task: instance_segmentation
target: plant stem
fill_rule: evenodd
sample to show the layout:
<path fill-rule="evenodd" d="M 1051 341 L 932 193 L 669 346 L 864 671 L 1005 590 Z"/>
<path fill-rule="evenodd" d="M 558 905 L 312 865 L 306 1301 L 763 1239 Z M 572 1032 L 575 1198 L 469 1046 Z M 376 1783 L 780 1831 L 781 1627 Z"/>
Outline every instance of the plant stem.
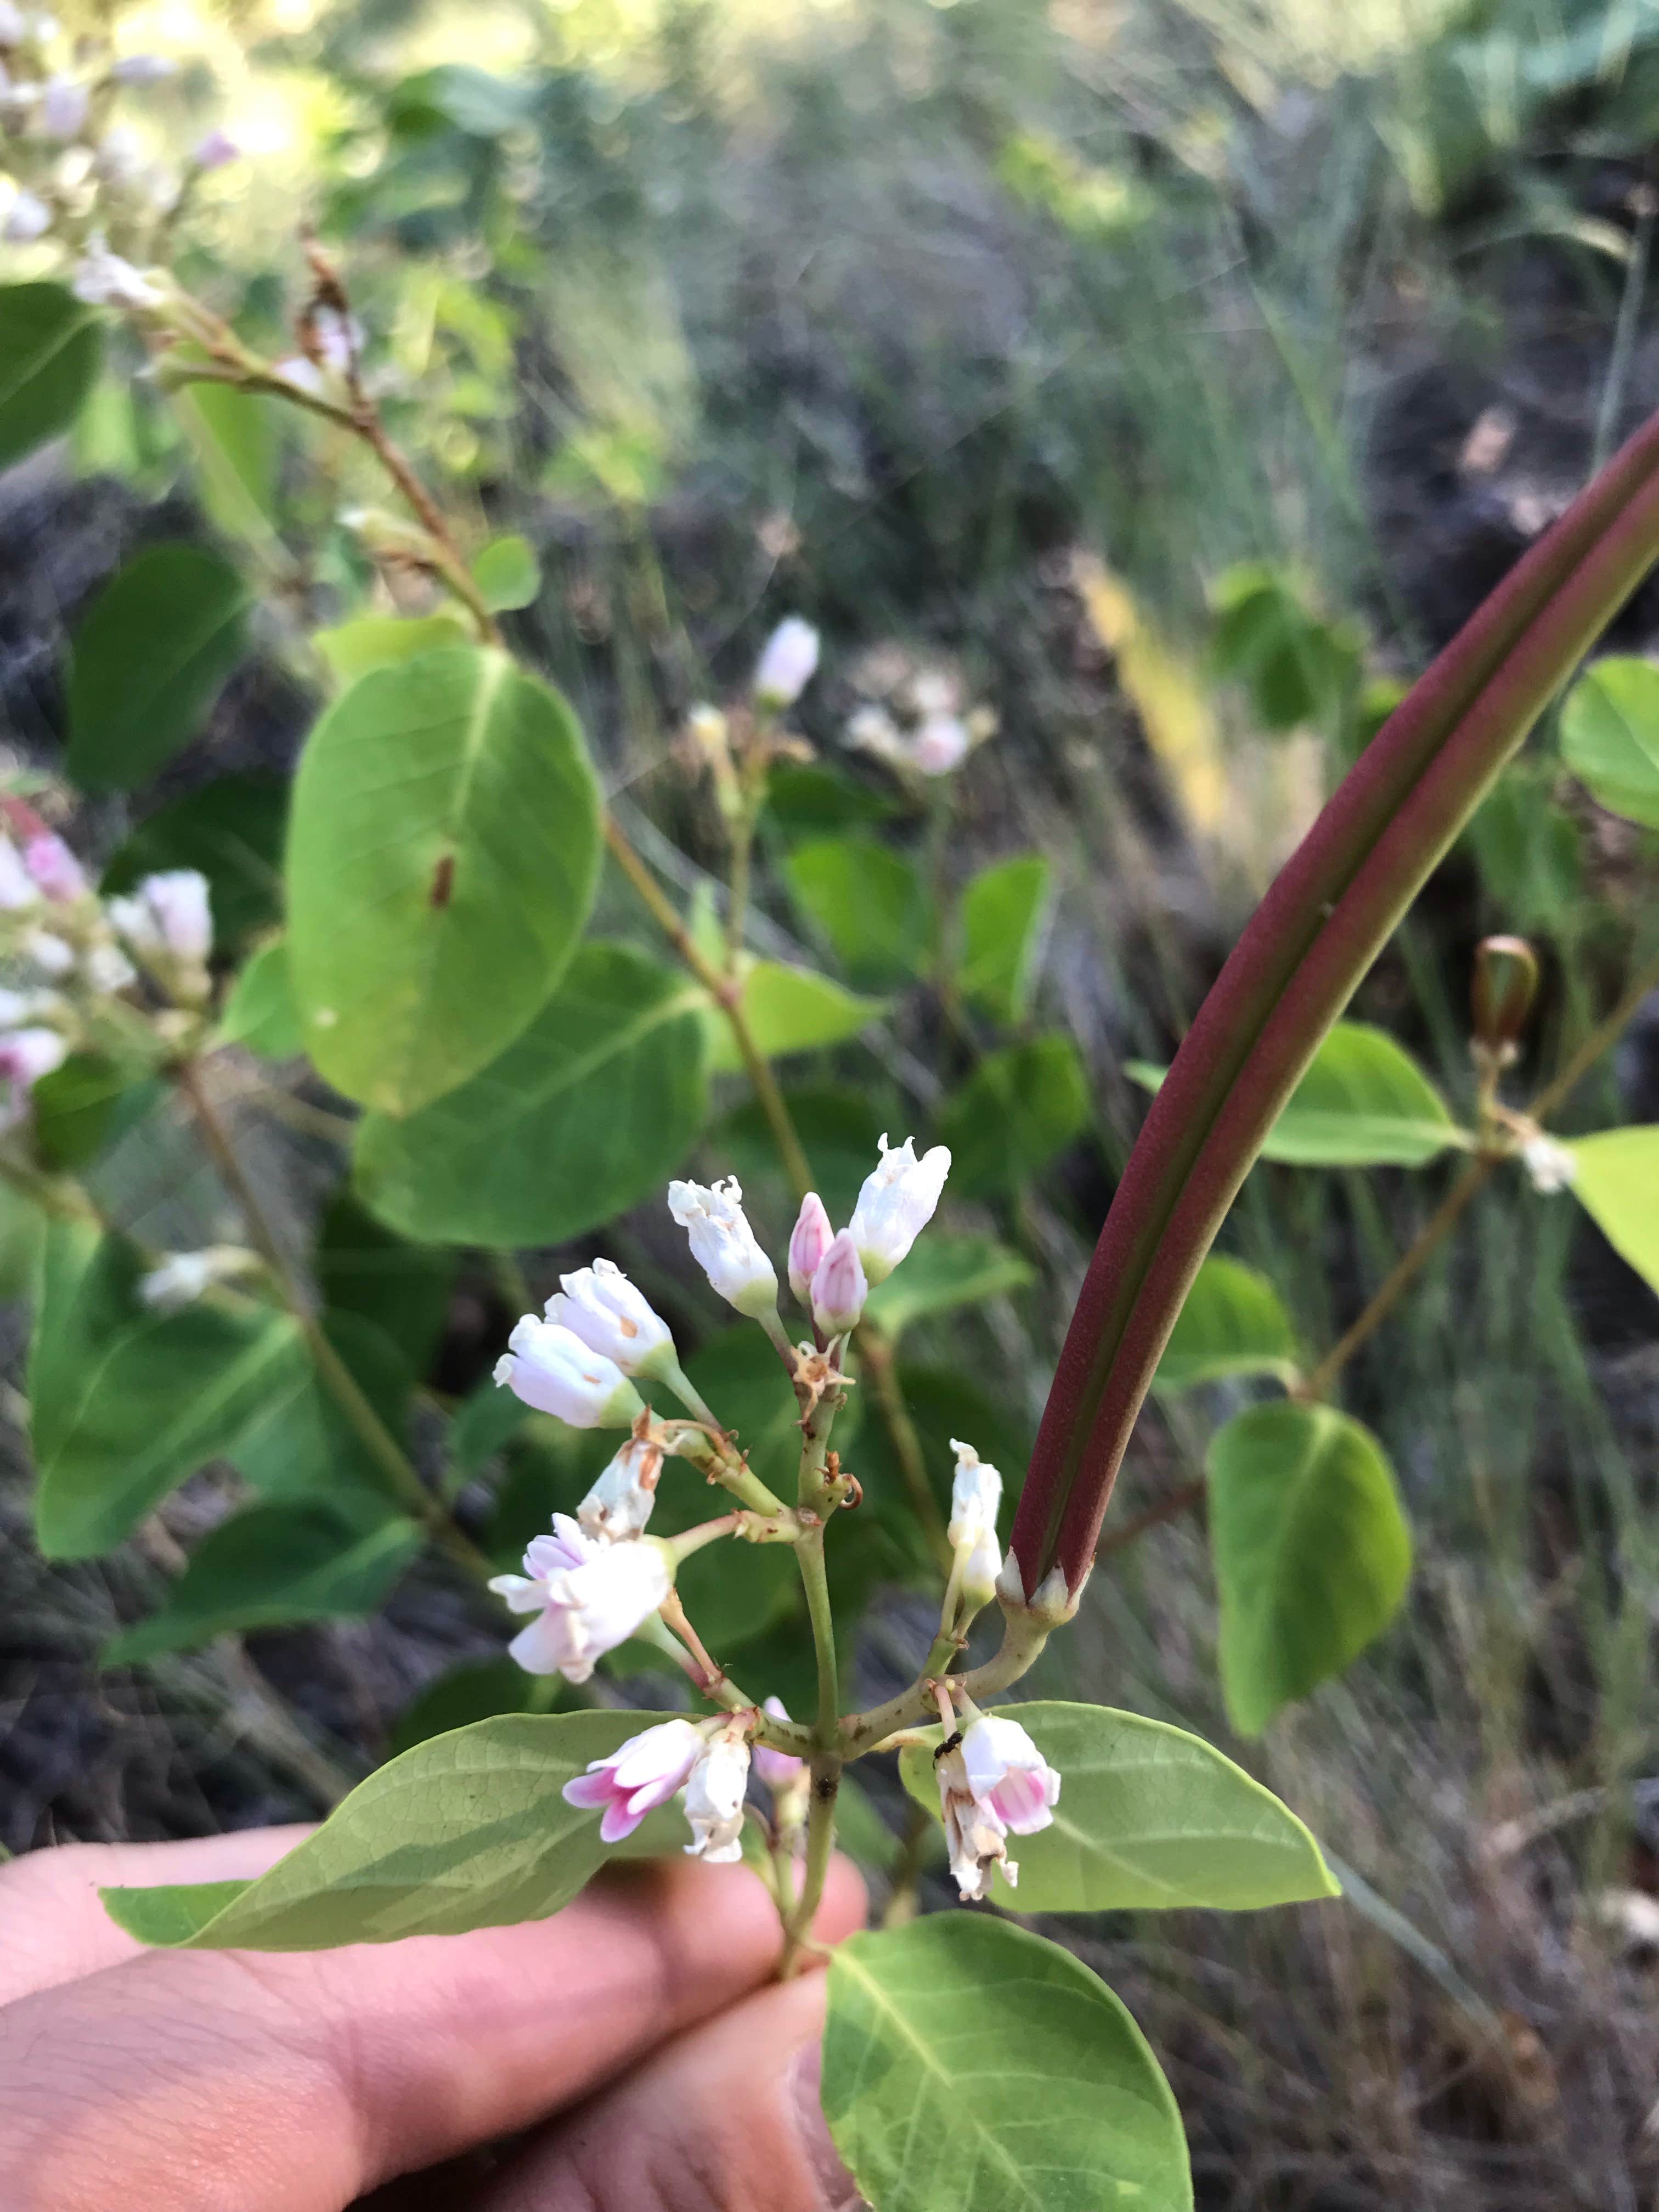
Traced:
<path fill-rule="evenodd" d="M 836 1740 L 839 1715 L 839 1686 L 833 1616 L 824 1559 L 823 1532 L 822 1526 L 807 1530 L 796 1548 L 813 1638 L 817 1666 L 817 1702 L 816 1738 L 821 1748 L 832 1747 Z"/>
<path fill-rule="evenodd" d="M 1541 1122 L 1562 1103 L 1589 1069 L 1614 1042 L 1650 994 L 1659 988 L 1659 957 L 1641 968 L 1607 1016 L 1589 1033 L 1557 1076 L 1533 1100 L 1527 1112 L 1533 1121 Z"/>
<path fill-rule="evenodd" d="M 950 1679 L 952 1691 L 979 1704 L 996 1696 L 1030 1670 L 1045 1646 L 1050 1631 L 1048 1623 L 1019 1610 L 1005 1609 L 1006 1626 L 1002 1646 L 993 1658 L 976 1668 Z M 906 1691 L 879 1706 L 842 1722 L 840 1734 L 842 1752 L 847 1759 L 860 1757 L 897 1732 L 935 1718 L 932 1678 L 925 1675 Z"/>
<path fill-rule="evenodd" d="M 244 1217 L 251 1237 L 302 1335 L 321 1381 L 390 1483 L 401 1504 L 426 1528 L 434 1540 L 476 1581 L 488 1581 L 490 1563 L 455 1524 L 439 1500 L 433 1497 L 326 1335 L 237 1154 L 233 1140 L 204 1085 L 198 1064 L 186 1061 L 174 1071 L 174 1081 L 193 1109 L 210 1153 Z"/>
<path fill-rule="evenodd" d="M 839 1754 L 832 1753 L 817 1756 L 811 1763 L 811 1790 L 807 1835 L 806 1863 L 800 1893 L 795 1905 L 785 1922 L 785 1942 L 777 1972 L 778 1979 L 787 1979 L 799 1968 L 823 1892 L 836 1835 L 836 1813 L 842 1763 Z"/>

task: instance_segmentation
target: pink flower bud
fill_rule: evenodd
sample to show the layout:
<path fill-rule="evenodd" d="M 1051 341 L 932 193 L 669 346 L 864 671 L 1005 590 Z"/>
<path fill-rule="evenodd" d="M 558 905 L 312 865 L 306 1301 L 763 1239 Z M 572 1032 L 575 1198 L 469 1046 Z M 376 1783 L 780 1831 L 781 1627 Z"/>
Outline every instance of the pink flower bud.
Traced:
<path fill-rule="evenodd" d="M 111 66 L 110 76 L 114 82 L 128 87 L 143 87 L 167 80 L 177 74 L 178 64 L 169 58 L 151 54 L 137 54 L 119 58 Z"/>
<path fill-rule="evenodd" d="M 843 1230 L 835 1237 L 814 1273 L 811 1284 L 811 1304 L 815 1325 L 827 1337 L 842 1336 L 854 1326 L 861 1315 L 869 1287 L 851 1230 Z"/>
<path fill-rule="evenodd" d="M 789 617 L 777 626 L 762 651 L 751 684 L 756 700 L 763 706 L 781 709 L 793 704 L 814 674 L 819 660 L 820 641 L 817 629 L 799 617 Z"/>
<path fill-rule="evenodd" d="M 662 1604 L 673 1584 L 665 1548 L 647 1538 L 614 1543 L 590 1537 L 569 1516 L 554 1516 L 552 1534 L 534 1538 L 524 1555 L 525 1574 L 495 1577 L 488 1586 L 515 1613 L 538 1616 L 509 1644 L 510 1656 L 527 1672 L 543 1676 L 558 1672 L 575 1684 L 590 1679 L 597 1659 L 623 1643 Z"/>
<path fill-rule="evenodd" d="M 63 840 L 51 831 L 40 831 L 27 839 L 22 855 L 29 876 L 47 899 L 68 903 L 85 896 L 88 887 L 86 877 L 75 856 Z"/>
<path fill-rule="evenodd" d="M 794 1785 L 805 1770 L 802 1759 L 757 1741 L 752 1747 L 752 1767 L 763 1784 L 775 1793 Z M 765 1700 L 763 1711 L 775 1720 L 787 1721 L 790 1717 L 781 1698 L 773 1694 Z"/>
<path fill-rule="evenodd" d="M 57 1030 L 41 1027 L 27 1027 L 0 1035 L 0 1131 L 15 1127 L 27 1112 L 30 1094 L 36 1083 L 62 1065 L 69 1052 L 68 1041 Z"/>
<path fill-rule="evenodd" d="M 919 725 L 910 742 L 909 751 L 915 768 L 924 775 L 933 777 L 951 773 L 961 765 L 971 748 L 971 737 L 967 726 L 958 715 L 946 714 L 929 716 Z"/>
<path fill-rule="evenodd" d="M 816 1192 L 809 1192 L 804 1199 L 789 1244 L 787 1264 L 789 1280 L 795 1299 L 804 1304 L 807 1302 L 811 1278 L 832 1242 L 835 1231 L 821 1200 Z"/>
<path fill-rule="evenodd" d="M 199 173 L 212 173 L 241 159 L 241 149 L 239 144 L 220 128 L 208 133 L 196 146 L 191 156 L 191 163 Z"/>
<path fill-rule="evenodd" d="M 199 969 L 211 953 L 213 927 L 207 878 L 195 870 L 173 870 L 147 876 L 137 884 L 131 896 L 110 898 L 106 908 L 112 924 L 136 953 L 151 961 L 176 962 Z"/>
<path fill-rule="evenodd" d="M 674 1718 L 626 1740 L 610 1757 L 590 1763 L 586 1773 L 566 1784 L 562 1794 L 568 1803 L 584 1809 L 604 1809 L 599 1837 L 607 1845 L 620 1843 L 635 1832 L 649 1813 L 665 1804 L 685 1783 L 703 1747 L 703 1735 L 691 1722 Z"/>
<path fill-rule="evenodd" d="M 60 140 L 72 139 L 81 132 L 88 117 L 90 104 L 89 88 L 77 79 L 60 75 L 49 79 L 43 88 L 37 112 L 37 125 L 43 137 Z"/>

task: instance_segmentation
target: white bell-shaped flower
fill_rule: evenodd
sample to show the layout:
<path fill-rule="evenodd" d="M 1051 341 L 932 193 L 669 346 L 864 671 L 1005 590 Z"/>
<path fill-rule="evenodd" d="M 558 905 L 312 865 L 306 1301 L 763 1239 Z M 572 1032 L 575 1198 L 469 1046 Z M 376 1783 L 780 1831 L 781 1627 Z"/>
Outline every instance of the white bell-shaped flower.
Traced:
<path fill-rule="evenodd" d="M 578 1507 L 576 1518 L 582 1529 L 591 1537 L 615 1541 L 642 1534 L 653 1509 L 663 1458 L 662 1448 L 646 1438 L 631 1437 L 609 1463 Z"/>
<path fill-rule="evenodd" d="M 934 1214 L 952 1158 L 947 1147 L 935 1146 L 918 1161 L 912 1138 L 893 1149 L 883 1133 L 880 1162 L 863 1184 L 849 1226 L 870 1285 L 880 1284 L 907 1255 L 917 1237 Z"/>
<path fill-rule="evenodd" d="M 674 1218 L 688 1233 L 692 1255 L 714 1290 L 738 1311 L 753 1319 L 775 1310 L 779 1288 L 775 1269 L 757 1240 L 741 1204 L 742 1190 L 733 1176 L 708 1188 L 683 1180 L 669 1184 L 668 1204 Z"/>
<path fill-rule="evenodd" d="M 634 1832 L 649 1814 L 668 1802 L 686 1782 L 704 1744 L 703 1733 L 690 1721 L 675 1718 L 632 1736 L 606 1758 L 589 1763 L 586 1772 L 566 1784 L 562 1793 L 566 1802 L 582 1809 L 603 1809 L 599 1836 L 605 1844 L 617 1844 Z"/>
<path fill-rule="evenodd" d="M 509 1339 L 509 1351 L 497 1362 L 494 1373 L 497 1385 L 507 1385 L 527 1405 L 578 1427 L 629 1427 L 643 1405 L 633 1386 L 612 1361 L 584 1343 L 569 1328 L 526 1315 L 517 1322 Z"/>
<path fill-rule="evenodd" d="M 515 1613 L 537 1616 L 509 1644 L 510 1656 L 527 1672 L 543 1676 L 557 1672 L 574 1684 L 589 1680 L 598 1659 L 625 1641 L 659 1608 L 672 1588 L 672 1573 L 665 1547 L 648 1539 L 612 1543 L 589 1537 L 569 1516 L 555 1515 L 552 1534 L 533 1538 L 524 1556 L 525 1574 L 495 1577 L 488 1586 Z"/>
<path fill-rule="evenodd" d="M 819 661 L 820 644 L 819 633 L 801 617 L 791 616 L 780 623 L 768 640 L 757 661 L 752 682 L 753 696 L 762 706 L 777 709 L 793 705 L 816 672 Z"/>
<path fill-rule="evenodd" d="M 979 1715 L 963 1730 L 960 1754 L 970 1791 L 981 1808 L 990 1811 L 1008 1832 L 1020 1836 L 1036 1833 L 1051 1825 L 1054 1808 L 1060 1795 L 1061 1778 L 1045 1760 L 1024 1727 L 1005 1717 Z"/>
<path fill-rule="evenodd" d="M 1008 1860 L 1006 1842 L 1007 1827 L 992 1806 L 982 1804 L 975 1793 L 964 1762 L 962 1747 L 958 1745 L 936 1757 L 935 1770 L 951 1869 L 963 1902 L 983 1900 L 993 1867 L 999 1867 L 1011 1887 L 1018 1884 L 1018 1864 Z"/>
<path fill-rule="evenodd" d="M 562 1289 L 545 1303 L 545 1319 L 564 1326 L 595 1351 L 602 1352 L 628 1376 L 659 1372 L 674 1360 L 673 1340 L 669 1328 L 621 1268 L 603 1257 L 586 1267 L 560 1277 Z"/>

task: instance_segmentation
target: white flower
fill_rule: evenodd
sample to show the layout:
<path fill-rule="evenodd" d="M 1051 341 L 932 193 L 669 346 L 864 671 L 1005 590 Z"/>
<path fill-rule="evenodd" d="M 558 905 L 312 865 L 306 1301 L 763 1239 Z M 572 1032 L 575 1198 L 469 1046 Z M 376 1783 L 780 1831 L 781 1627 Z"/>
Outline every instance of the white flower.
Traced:
<path fill-rule="evenodd" d="M 525 1576 L 496 1576 L 488 1585 L 516 1613 L 538 1616 L 510 1643 L 509 1654 L 526 1671 L 544 1676 L 556 1672 L 575 1684 L 590 1679 L 596 1660 L 626 1640 L 664 1602 L 673 1583 L 665 1548 L 648 1539 L 612 1544 L 589 1537 L 570 1516 L 558 1513 L 553 1519 L 554 1534 L 533 1538 L 524 1556 Z"/>
<path fill-rule="evenodd" d="M 750 1753 L 747 1735 L 741 1728 L 726 1727 L 703 1745 L 686 1786 L 685 1811 L 693 1832 L 694 1842 L 685 1847 L 686 1853 L 713 1863 L 733 1863 L 741 1858 L 740 1839 Z"/>
<path fill-rule="evenodd" d="M 42 1078 L 56 1070 L 68 1056 L 68 1041 L 58 1031 L 42 1027 L 29 1026 L 0 1035 L 0 1085 L 3 1085 L 3 1097 L 0 1099 L 0 1129 L 9 1129 L 24 1117 L 32 1089 Z"/>
<path fill-rule="evenodd" d="M 173 1254 L 140 1279 L 137 1290 L 140 1303 L 151 1310 L 166 1313 L 179 1310 L 198 1300 L 214 1280 L 216 1273 L 213 1254 L 203 1251 Z"/>
<path fill-rule="evenodd" d="M 663 1456 L 661 1448 L 647 1439 L 630 1438 L 606 1467 L 577 1509 L 577 1521 L 586 1534 L 592 1538 L 616 1540 L 638 1536 L 645 1529 L 653 1507 Z"/>
<path fill-rule="evenodd" d="M 797 1756 L 775 1749 L 757 1740 L 752 1747 L 752 1765 L 760 1779 L 775 1793 L 796 1786 L 805 1772 L 804 1762 Z M 781 1699 L 773 1694 L 765 1700 L 763 1711 L 773 1718 L 787 1722 L 790 1717 Z"/>
<path fill-rule="evenodd" d="M 102 941 L 89 948 L 84 957 L 83 969 L 88 981 L 95 992 L 113 997 L 137 981 L 137 969 L 115 944 Z"/>
<path fill-rule="evenodd" d="M 945 775 L 960 767 L 971 748 L 972 741 L 967 724 L 956 714 L 933 714 L 923 719 L 909 739 L 908 750 L 911 762 L 922 775 L 932 777 Z"/>
<path fill-rule="evenodd" d="M 169 79 L 177 73 L 178 64 L 171 58 L 154 54 L 137 54 L 117 59 L 109 71 L 113 81 L 125 86 L 143 87 Z"/>
<path fill-rule="evenodd" d="M 796 1299 L 804 1305 L 808 1300 L 811 1279 L 834 1238 L 835 1231 L 818 1194 L 810 1191 L 803 1200 L 788 1249 L 787 1270 L 792 1291 Z"/>
<path fill-rule="evenodd" d="M 1011 1887 L 1018 1885 L 1018 1864 L 1007 1859 L 1006 1843 L 1007 1826 L 992 1807 L 981 1804 L 974 1793 L 960 1743 L 935 1755 L 935 1771 L 951 1872 L 963 1902 L 984 1899 L 992 1867 L 999 1865 Z"/>
<path fill-rule="evenodd" d="M 61 903 L 72 902 L 85 896 L 88 887 L 84 872 L 66 843 L 54 833 L 43 830 L 28 837 L 23 848 L 24 863 L 29 875 L 46 898 Z"/>
<path fill-rule="evenodd" d="M 325 390 L 325 378 L 316 364 L 301 355 L 287 357 L 273 365 L 273 376 L 313 398 L 321 397 Z"/>
<path fill-rule="evenodd" d="M 116 125 L 106 131 L 95 151 L 94 164 L 98 175 L 106 181 L 122 188 L 135 185 L 143 173 L 146 164 L 144 149 L 136 133 L 126 125 Z"/>
<path fill-rule="evenodd" d="M 39 903 L 40 890 L 27 869 L 22 854 L 10 837 L 0 831 L 0 911 L 16 911 Z"/>
<path fill-rule="evenodd" d="M 906 758 L 906 741 L 896 721 L 884 708 L 870 703 L 859 708 L 849 719 L 844 732 L 848 744 L 893 763 L 902 763 Z"/>
<path fill-rule="evenodd" d="M 963 1734 L 960 1755 L 970 1791 L 981 1809 L 990 1811 L 1006 1831 L 1020 1836 L 1036 1833 L 1052 1824 L 1052 1810 L 1060 1795 L 1061 1776 L 1046 1762 L 1027 1731 L 1014 1720 L 981 1714 L 972 1721 Z"/>
<path fill-rule="evenodd" d="M 791 616 L 780 623 L 771 635 L 759 656 L 751 684 L 756 700 L 764 707 L 781 708 L 793 705 L 815 672 L 819 661 L 820 642 L 818 631 L 801 618 Z"/>
<path fill-rule="evenodd" d="M 21 45 L 26 38 L 25 19 L 13 0 L 0 0 L 0 51 L 9 52 Z"/>
<path fill-rule="evenodd" d="M 872 1285 L 884 1281 L 908 1255 L 916 1237 L 935 1212 L 952 1159 L 948 1147 L 934 1146 L 918 1162 L 910 1137 L 900 1147 L 890 1149 L 885 1133 L 880 1138 L 881 1160 L 862 1187 L 849 1226 L 868 1280 Z"/>
<path fill-rule="evenodd" d="M 109 899 L 107 913 L 113 927 L 141 957 L 181 963 L 194 967 L 205 963 L 212 947 L 213 927 L 208 880 L 198 871 L 183 869 L 155 873 L 140 880 L 131 896 Z"/>
<path fill-rule="evenodd" d="M 948 774 L 961 765 L 975 741 L 975 727 L 954 712 L 926 712 L 912 729 L 903 729 L 884 707 L 868 704 L 856 711 L 846 725 L 845 739 L 851 747 L 866 751 L 898 769 L 932 777 Z"/>
<path fill-rule="evenodd" d="M 0 987 L 0 1031 L 15 1029 L 63 1011 L 64 1002 L 60 994 L 50 990 L 20 991 Z"/>
<path fill-rule="evenodd" d="M 946 1532 L 956 1558 L 953 1584 L 975 1609 L 988 1602 L 994 1593 L 1003 1562 L 996 1527 L 1002 1488 L 1000 1473 L 992 1465 L 981 1462 L 972 1446 L 953 1438 L 951 1447 L 958 1457 L 952 1487 L 951 1517 Z"/>
<path fill-rule="evenodd" d="M 562 1290 L 545 1303 L 546 1320 L 563 1325 L 593 1350 L 603 1353 L 626 1375 L 659 1374 L 675 1358 L 671 1329 L 621 1269 L 603 1257 L 589 1267 L 560 1277 Z"/>
<path fill-rule="evenodd" d="M 811 1307 L 815 1324 L 826 1338 L 843 1335 L 854 1328 L 861 1315 L 868 1291 L 868 1283 L 851 1230 L 843 1230 L 835 1237 L 814 1273 L 810 1285 Z"/>
<path fill-rule="evenodd" d="M 566 1784 L 562 1794 L 568 1803 L 584 1809 L 604 1809 L 599 1837 L 607 1845 L 620 1843 L 635 1832 L 649 1813 L 667 1802 L 686 1781 L 703 1747 L 703 1735 L 691 1722 L 676 1717 L 629 1738 L 608 1757 L 590 1763 L 586 1773 Z"/>
<path fill-rule="evenodd" d="M 87 84 L 76 78 L 59 75 L 51 77 L 43 88 L 37 112 L 37 126 L 43 136 L 55 139 L 70 139 L 79 135 L 88 117 L 91 97 Z"/>
<path fill-rule="evenodd" d="M 21 188 L 13 198 L 4 221 L 4 238 L 14 244 L 31 242 L 43 235 L 50 228 L 53 219 L 52 208 L 36 195 Z"/>
<path fill-rule="evenodd" d="M 307 352 L 318 367 L 335 376 L 344 377 L 362 351 L 366 334 L 357 319 L 343 317 L 337 310 L 325 305 L 317 307 L 311 314 L 303 337 L 308 339 Z"/>
<path fill-rule="evenodd" d="M 74 946 L 54 933 L 37 928 L 29 932 L 21 946 L 22 954 L 46 975 L 52 979 L 60 979 L 72 973 L 76 964 L 76 957 Z"/>
<path fill-rule="evenodd" d="M 509 1352 L 497 1362 L 494 1373 L 496 1384 L 509 1386 L 524 1402 L 574 1427 L 629 1426 L 643 1407 L 635 1390 L 615 1364 L 584 1343 L 569 1328 L 526 1315 L 517 1322 L 509 1338 Z"/>
<path fill-rule="evenodd" d="M 135 312 L 151 312 L 165 305 L 167 295 L 163 287 L 128 262 L 109 252 L 100 239 L 94 238 L 74 274 L 71 287 L 76 297 L 88 304 L 118 307 Z"/>
<path fill-rule="evenodd" d="M 1577 1176 L 1577 1161 L 1569 1149 L 1537 1131 L 1522 1146 L 1521 1158 L 1534 1189 L 1541 1194 L 1556 1195 L 1571 1186 Z"/>
<path fill-rule="evenodd" d="M 670 1182 L 667 1201 L 673 1218 L 688 1233 L 692 1255 L 717 1292 L 741 1313 L 756 1319 L 775 1308 L 779 1287 L 774 1267 L 758 1244 L 741 1206 L 742 1190 L 734 1176 L 708 1188 L 684 1180 Z"/>

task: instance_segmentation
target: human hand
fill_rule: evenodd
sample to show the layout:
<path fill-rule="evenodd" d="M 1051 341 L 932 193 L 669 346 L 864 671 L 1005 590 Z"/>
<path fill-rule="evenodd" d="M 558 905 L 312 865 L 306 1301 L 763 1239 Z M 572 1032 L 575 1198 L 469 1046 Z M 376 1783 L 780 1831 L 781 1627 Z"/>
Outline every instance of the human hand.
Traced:
<path fill-rule="evenodd" d="M 260 1872 L 301 1838 L 290 1827 L 164 1845 L 66 1845 L 0 1867 L 0 2202 L 9 2212 L 848 2212 L 860 2203 L 817 2117 L 817 2054 L 825 2001 L 821 1973 L 769 1985 L 781 1941 L 775 1908 L 747 1868 L 615 1863 L 553 1918 L 526 1925 L 312 1954 L 143 1951 L 106 1917 L 99 1886 L 237 1879 Z M 836 1861 L 817 1930 L 836 1941 L 860 1922 L 864 1895 L 855 1870 Z"/>

